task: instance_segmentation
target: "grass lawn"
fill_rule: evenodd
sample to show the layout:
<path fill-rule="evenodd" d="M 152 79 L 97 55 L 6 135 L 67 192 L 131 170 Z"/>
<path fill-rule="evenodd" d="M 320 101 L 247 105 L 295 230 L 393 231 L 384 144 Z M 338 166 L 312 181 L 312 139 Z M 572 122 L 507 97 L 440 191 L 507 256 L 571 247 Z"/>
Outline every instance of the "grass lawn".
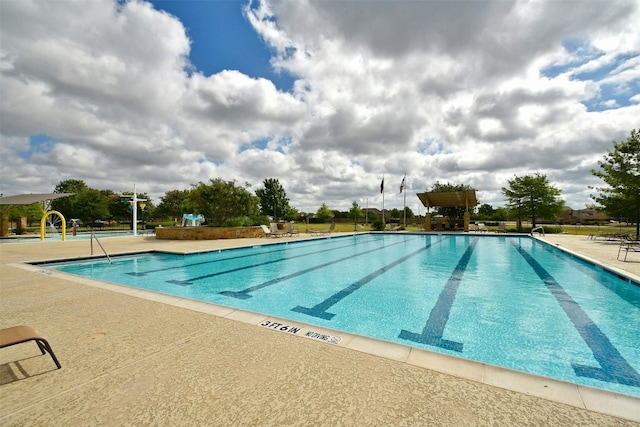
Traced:
<path fill-rule="evenodd" d="M 603 234 L 626 233 L 635 234 L 635 226 L 631 225 L 586 225 L 549 225 L 543 224 L 546 233 L 560 233 L 574 235 L 583 235 L 585 236 Z M 354 232 L 354 223 L 346 223 L 336 222 L 335 229 L 336 232 Z M 405 231 L 414 232 L 424 231 L 421 224 L 408 224 Z M 314 230 L 321 230 L 330 228 L 330 223 L 322 224 L 309 224 L 308 227 Z M 355 230 L 359 232 L 365 232 L 373 230 L 370 223 L 366 225 L 359 223 Z M 307 233 L 307 224 L 299 223 L 300 233 Z M 511 232 L 515 232 L 515 225 L 507 226 L 507 231 Z M 487 226 L 488 231 L 497 231 L 498 227 L 494 226 Z M 531 227 L 523 226 L 523 232 L 528 233 Z"/>

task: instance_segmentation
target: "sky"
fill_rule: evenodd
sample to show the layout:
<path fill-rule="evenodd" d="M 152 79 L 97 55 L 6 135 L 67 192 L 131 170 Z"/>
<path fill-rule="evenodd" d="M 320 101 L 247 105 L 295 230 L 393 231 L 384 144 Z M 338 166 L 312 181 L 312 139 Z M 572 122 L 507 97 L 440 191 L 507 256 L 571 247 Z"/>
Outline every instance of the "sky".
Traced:
<path fill-rule="evenodd" d="M 580 1 L 438 1 L 312 1 L 308 0 L 222 1 L 1 0 L 0 5 L 0 194 L 51 193 L 59 181 L 79 178 L 92 188 L 147 193 L 156 205 L 167 191 L 184 189 L 217 178 L 251 184 L 251 192 L 261 187 L 265 178 L 279 179 L 295 209 L 313 213 L 324 203 L 334 210 L 348 210 L 354 200 L 362 206 L 382 208 L 381 179 L 385 179 L 384 208 L 403 208 L 405 197 L 398 189 L 406 174 L 406 205 L 416 213 L 425 213 L 415 193 L 429 191 L 436 182 L 468 185 L 476 189 L 479 202 L 497 207 L 506 205 L 501 189 L 515 177 L 543 173 L 573 210 L 593 204 L 591 187 L 605 184 L 591 174 L 616 141 L 625 141 L 640 122 L 640 0 Z"/>

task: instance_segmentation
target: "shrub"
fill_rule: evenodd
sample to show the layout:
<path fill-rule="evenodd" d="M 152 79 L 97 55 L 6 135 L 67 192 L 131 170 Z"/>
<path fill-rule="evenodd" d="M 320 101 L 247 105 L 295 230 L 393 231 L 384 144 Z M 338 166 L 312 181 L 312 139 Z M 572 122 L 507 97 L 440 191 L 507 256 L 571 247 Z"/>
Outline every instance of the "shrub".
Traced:
<path fill-rule="evenodd" d="M 381 231 L 383 230 L 385 226 L 381 220 L 377 220 L 372 223 L 372 229 L 377 231 Z"/>
<path fill-rule="evenodd" d="M 252 219 L 248 217 L 244 216 L 246 217 L 238 217 L 230 218 L 224 221 L 222 224 L 223 227 L 239 227 L 248 226 L 252 225 Z"/>

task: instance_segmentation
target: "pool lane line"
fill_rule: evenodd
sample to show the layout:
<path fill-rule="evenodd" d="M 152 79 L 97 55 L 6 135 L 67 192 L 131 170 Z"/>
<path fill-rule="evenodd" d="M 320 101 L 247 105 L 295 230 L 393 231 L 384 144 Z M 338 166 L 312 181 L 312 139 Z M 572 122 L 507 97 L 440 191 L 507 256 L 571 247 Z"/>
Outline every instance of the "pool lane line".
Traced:
<path fill-rule="evenodd" d="M 584 341 L 591 350 L 595 359 L 599 364 L 601 368 L 577 364 L 572 364 L 575 374 L 579 376 L 636 387 L 640 387 L 640 375 L 626 360 L 608 338 L 589 317 L 582 308 L 546 270 L 527 252 L 518 244 L 511 242 L 517 251 L 521 254 L 537 274 L 565 312 Z"/>
<path fill-rule="evenodd" d="M 353 247 L 353 242 L 345 245 L 303 254 L 267 261 L 255 264 L 247 265 L 227 270 L 225 270 L 196 277 L 185 280 L 168 280 L 165 282 L 185 286 L 191 285 L 193 281 L 196 281 L 221 275 L 226 274 L 262 266 L 281 262 L 294 259 L 318 254 L 322 253 L 346 248 Z M 367 241 L 362 242 L 356 242 L 355 245 L 366 243 Z M 279 249 L 278 252 L 282 252 Z M 264 252 L 260 254 L 264 254 Z"/>
<path fill-rule="evenodd" d="M 326 320 L 330 320 L 336 315 L 325 311 L 329 308 L 359 289 L 363 286 L 386 272 L 392 268 L 404 262 L 408 259 L 425 251 L 431 247 L 446 240 L 443 238 L 435 242 L 430 243 L 407 255 L 406 255 L 391 263 L 386 265 L 347 287 L 316 305 L 310 308 L 300 306 L 294 307 L 291 311 L 297 312 L 311 316 L 321 318 Z"/>
<path fill-rule="evenodd" d="M 463 343 L 447 340 L 442 338 L 459 286 L 472 254 L 478 241 L 478 236 L 470 243 L 441 292 L 435 305 L 431 311 L 425 326 L 420 334 L 402 329 L 397 338 L 406 340 L 459 352 L 463 351 Z"/>
<path fill-rule="evenodd" d="M 640 299 L 634 299 L 627 295 L 627 288 L 631 294 L 632 288 L 625 286 L 616 286 L 616 284 L 610 281 L 603 283 L 600 279 L 601 273 L 585 264 L 590 264 L 593 268 L 594 264 L 581 259 L 559 249 L 547 244 L 543 244 L 542 247 L 557 258 L 594 280 L 598 284 L 604 287 L 615 294 L 621 299 L 639 309 L 640 309 Z M 635 284 L 636 282 L 628 278 L 621 277 L 607 269 L 601 268 L 601 272 L 606 274 L 613 279 L 626 282 L 625 285 L 636 286 L 640 286 Z"/>
<path fill-rule="evenodd" d="M 249 293 L 301 275 L 345 261 L 351 261 L 356 257 L 364 255 L 381 250 L 385 249 L 414 240 L 421 238 L 419 237 L 409 239 L 405 239 L 401 241 L 387 245 L 368 250 L 364 252 L 353 255 L 349 257 L 345 257 L 331 261 L 305 269 L 283 276 L 273 279 L 263 283 L 246 288 L 240 291 L 221 291 L 219 294 L 240 299 L 247 299 L 252 297 Z"/>
<path fill-rule="evenodd" d="M 167 267 L 153 270 L 149 270 L 142 272 L 130 272 L 124 274 L 126 274 L 138 277 L 153 273 L 188 267 L 203 265 L 242 258 L 246 258 L 263 255 L 266 253 L 264 252 L 259 252 L 255 253 L 238 255 L 220 259 L 210 260 L 191 263 L 178 266 Z M 284 246 L 280 249 L 275 249 L 268 252 L 270 254 L 282 252 L 288 249 L 288 243 L 296 243 L 317 242 L 317 240 L 308 240 L 306 241 L 300 241 L 281 243 L 275 244 L 279 246 Z M 250 247 L 251 248 L 239 248 L 227 249 L 227 251 L 233 251 L 245 249 L 255 249 Z M 324 244 L 322 243 L 317 243 L 306 246 L 307 248 Z M 261 247 L 265 247 L 274 246 L 273 245 L 261 245 Z M 361 242 L 356 242 L 359 244 L 367 242 L 365 239 Z M 211 252 L 203 252 L 207 254 Z M 197 255 L 201 255 L 201 253 L 196 254 Z M 351 245 L 347 245 L 346 247 Z"/>

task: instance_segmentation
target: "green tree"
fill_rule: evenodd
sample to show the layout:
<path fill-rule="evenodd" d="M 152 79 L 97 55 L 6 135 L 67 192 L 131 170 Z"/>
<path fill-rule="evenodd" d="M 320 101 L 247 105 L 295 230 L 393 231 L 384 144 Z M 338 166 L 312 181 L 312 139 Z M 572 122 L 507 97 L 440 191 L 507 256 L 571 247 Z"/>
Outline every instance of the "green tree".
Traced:
<path fill-rule="evenodd" d="M 27 225 L 30 226 L 34 223 L 39 223 L 44 213 L 44 207 L 42 203 L 38 202 L 30 205 L 0 205 L 0 213 L 7 216 L 10 221 L 17 221 L 23 217 L 27 217 Z"/>
<path fill-rule="evenodd" d="M 109 190 L 105 194 L 108 199 L 109 218 L 113 220 L 129 220 L 132 218 L 130 206 L 129 202 L 129 198 L 121 197 L 120 194 L 117 194 Z"/>
<path fill-rule="evenodd" d="M 564 201 L 559 198 L 561 191 L 549 183 L 546 175 L 537 173 L 533 175 L 528 175 L 521 177 L 515 176 L 514 179 L 508 181 L 509 187 L 503 187 L 502 192 L 506 196 L 508 206 L 523 216 L 531 218 L 532 227 L 536 227 L 536 222 L 538 218 L 554 219 L 562 212 L 564 205 Z"/>
<path fill-rule="evenodd" d="M 66 219 L 75 218 L 79 218 L 79 216 L 75 214 L 75 207 L 77 203 L 77 199 L 76 196 L 82 192 L 88 190 L 89 188 L 83 180 L 75 179 L 68 179 L 58 183 L 54 189 L 54 193 L 74 193 L 75 196 L 64 197 L 56 199 L 51 202 L 51 210 L 55 210 L 61 213 Z"/>
<path fill-rule="evenodd" d="M 109 199 L 99 190 L 88 188 L 73 196 L 74 200 L 73 218 L 78 218 L 86 224 L 93 224 L 97 219 L 107 218 L 109 214 Z"/>
<path fill-rule="evenodd" d="M 478 216 L 482 218 L 487 219 L 491 218 L 494 213 L 495 213 L 495 209 L 489 204 L 484 204 L 480 205 L 478 209 Z"/>
<path fill-rule="evenodd" d="M 250 184 L 246 183 L 244 187 L 236 185 L 236 181 L 225 181 L 220 178 L 211 179 L 209 185 L 202 182 L 193 186 L 185 203 L 185 207 L 193 213 L 202 214 L 209 223 L 220 226 L 232 218 L 247 217 L 256 217 L 259 213 L 258 198 L 248 191 Z"/>
<path fill-rule="evenodd" d="M 333 218 L 334 218 L 334 213 L 330 210 L 326 204 L 327 203 L 323 203 L 316 213 L 316 218 L 321 222 L 326 222 Z"/>
<path fill-rule="evenodd" d="M 510 218 L 509 217 L 509 211 L 507 208 L 503 207 L 499 207 L 495 209 L 495 212 L 491 215 L 490 219 L 496 221 L 505 221 Z"/>
<path fill-rule="evenodd" d="M 165 193 L 155 211 L 157 215 L 163 218 L 171 218 L 176 221 L 181 218 L 183 213 L 187 213 L 183 205 L 187 199 L 189 194 L 189 190 L 172 190 Z"/>
<path fill-rule="evenodd" d="M 444 192 L 467 191 L 475 191 L 477 190 L 468 185 L 464 184 L 453 184 L 449 183 L 443 184 L 437 181 L 432 187 L 431 192 Z M 455 219 L 463 218 L 464 214 L 467 209 L 466 207 L 438 207 L 436 211 L 439 214 L 443 216 L 448 217 L 452 220 Z"/>
<path fill-rule="evenodd" d="M 626 141 L 619 142 L 613 141 L 613 151 L 608 151 L 603 160 L 598 162 L 601 170 L 591 170 L 592 174 L 602 179 L 608 185 L 605 187 L 597 187 L 599 194 L 590 196 L 596 201 L 601 204 L 610 215 L 629 218 L 634 218 L 636 226 L 636 238 L 640 240 L 640 132 L 633 129 Z"/>
<path fill-rule="evenodd" d="M 264 188 L 260 188 L 256 190 L 256 195 L 259 200 L 260 210 L 263 215 L 273 215 L 273 220 L 276 221 L 278 216 L 287 218 L 286 217 L 290 216 L 291 207 L 289 205 L 289 200 L 284 189 L 277 179 L 272 178 L 268 178 L 263 181 Z"/>
<path fill-rule="evenodd" d="M 406 206 L 405 209 L 406 217 L 409 218 L 413 218 L 415 215 L 409 206 Z"/>
<path fill-rule="evenodd" d="M 348 216 L 356 222 L 360 219 L 362 219 L 365 217 L 364 213 L 359 205 L 355 200 L 354 202 L 353 200 L 351 209 L 349 211 Z"/>
<path fill-rule="evenodd" d="M 52 201 L 50 209 L 58 211 L 68 220 L 73 218 L 77 218 L 81 220 L 86 224 L 92 223 L 98 219 L 109 217 L 109 199 L 107 195 L 111 190 L 98 190 L 88 187 L 84 181 L 76 179 L 68 179 L 57 184 L 53 193 L 75 193 L 71 196 L 57 199 Z"/>

